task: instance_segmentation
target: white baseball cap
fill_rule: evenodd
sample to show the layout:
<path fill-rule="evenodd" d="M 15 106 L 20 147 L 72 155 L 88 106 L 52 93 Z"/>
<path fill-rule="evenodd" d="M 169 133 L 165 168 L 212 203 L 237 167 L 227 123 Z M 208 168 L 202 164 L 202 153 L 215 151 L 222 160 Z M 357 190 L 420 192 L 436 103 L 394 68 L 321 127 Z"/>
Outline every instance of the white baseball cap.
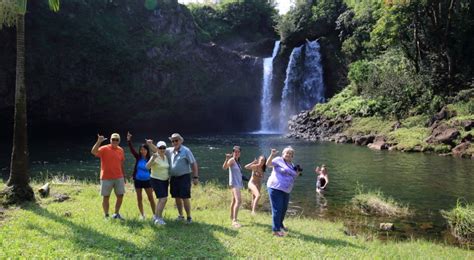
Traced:
<path fill-rule="evenodd" d="M 163 141 L 159 141 L 156 146 L 158 147 L 158 148 L 163 146 L 166 147 L 167 147 L 166 143 Z"/>

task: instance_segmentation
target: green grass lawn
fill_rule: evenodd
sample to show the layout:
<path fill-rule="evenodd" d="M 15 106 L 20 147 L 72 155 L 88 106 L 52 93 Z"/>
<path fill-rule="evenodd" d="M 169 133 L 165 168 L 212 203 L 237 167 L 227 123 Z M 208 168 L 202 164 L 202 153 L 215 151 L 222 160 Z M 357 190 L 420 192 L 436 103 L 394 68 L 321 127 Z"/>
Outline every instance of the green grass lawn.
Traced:
<path fill-rule="evenodd" d="M 20 257 L 24 258 L 37 257 L 57 258 L 86 257 L 156 257 L 161 258 L 192 257 L 221 258 L 225 257 L 286 258 L 296 259 L 305 258 L 337 258 L 341 259 L 364 258 L 395 258 L 399 259 L 432 258 L 473 259 L 474 255 L 472 251 L 427 241 L 384 242 L 363 237 L 351 237 L 344 234 L 342 224 L 317 219 L 297 218 L 289 218 L 285 222 L 290 230 L 289 236 L 283 238 L 273 237 L 271 233 L 271 215 L 263 212 L 253 218 L 247 209 L 241 210 L 239 217 L 244 227 L 234 230 L 230 225 L 228 208 L 230 196 L 228 191 L 213 184 L 202 185 L 193 189 L 193 217 L 195 222 L 191 224 L 177 223 L 173 221 L 177 214 L 171 199 L 165 211 L 166 226 L 154 226 L 150 220 L 139 221 L 134 192 L 129 184 L 122 211 L 126 221 L 105 220 L 101 211 L 101 202 L 98 185 L 75 183 L 71 184 L 52 184 L 52 193 L 67 193 L 72 199 L 60 203 L 54 202 L 52 197 L 18 208 L 13 208 L 7 211 L 5 220 L 0 222 L 0 259 L 8 257 Z M 245 201 L 250 197 L 245 190 Z M 148 218 L 151 210 L 147 208 Z"/>

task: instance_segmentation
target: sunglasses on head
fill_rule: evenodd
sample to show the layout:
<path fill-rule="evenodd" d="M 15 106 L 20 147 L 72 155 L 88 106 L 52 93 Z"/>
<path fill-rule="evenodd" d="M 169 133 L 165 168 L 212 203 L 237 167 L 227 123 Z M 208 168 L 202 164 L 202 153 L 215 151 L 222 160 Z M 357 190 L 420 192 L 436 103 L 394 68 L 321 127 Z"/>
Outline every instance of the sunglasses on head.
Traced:
<path fill-rule="evenodd" d="M 167 148 L 164 146 L 159 147 L 160 150 L 163 150 Z"/>
<path fill-rule="evenodd" d="M 120 140 L 121 139 L 112 138 L 111 140 L 115 142 L 119 142 Z"/>

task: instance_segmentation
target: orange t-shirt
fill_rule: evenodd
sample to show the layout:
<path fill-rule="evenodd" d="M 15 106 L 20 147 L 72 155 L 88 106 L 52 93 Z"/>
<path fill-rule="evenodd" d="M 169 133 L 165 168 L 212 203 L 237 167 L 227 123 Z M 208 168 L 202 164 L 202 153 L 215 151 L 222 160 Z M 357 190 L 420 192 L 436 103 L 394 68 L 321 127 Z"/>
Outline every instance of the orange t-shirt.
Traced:
<path fill-rule="evenodd" d="M 110 143 L 109 145 L 105 145 L 100 147 L 98 151 L 97 155 L 101 160 L 101 166 L 100 179 L 102 180 L 123 178 L 124 176 L 122 166 L 125 159 L 124 152 L 121 147 L 114 148 Z"/>

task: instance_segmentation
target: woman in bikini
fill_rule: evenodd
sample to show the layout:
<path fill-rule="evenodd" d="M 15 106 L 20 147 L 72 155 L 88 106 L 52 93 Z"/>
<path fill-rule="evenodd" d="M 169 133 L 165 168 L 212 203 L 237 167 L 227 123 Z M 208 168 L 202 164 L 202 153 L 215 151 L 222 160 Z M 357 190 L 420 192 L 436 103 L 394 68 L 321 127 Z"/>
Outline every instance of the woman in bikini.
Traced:
<path fill-rule="evenodd" d="M 256 208 L 258 204 L 258 202 L 261 196 L 261 191 L 260 193 L 263 177 L 264 179 L 264 175 L 266 168 L 266 158 L 262 155 L 257 158 L 252 162 L 246 165 L 245 169 L 253 171 L 250 179 L 248 183 L 248 187 L 252 194 L 252 205 L 251 203 L 252 209 L 251 214 L 254 215 L 256 214 Z"/>

